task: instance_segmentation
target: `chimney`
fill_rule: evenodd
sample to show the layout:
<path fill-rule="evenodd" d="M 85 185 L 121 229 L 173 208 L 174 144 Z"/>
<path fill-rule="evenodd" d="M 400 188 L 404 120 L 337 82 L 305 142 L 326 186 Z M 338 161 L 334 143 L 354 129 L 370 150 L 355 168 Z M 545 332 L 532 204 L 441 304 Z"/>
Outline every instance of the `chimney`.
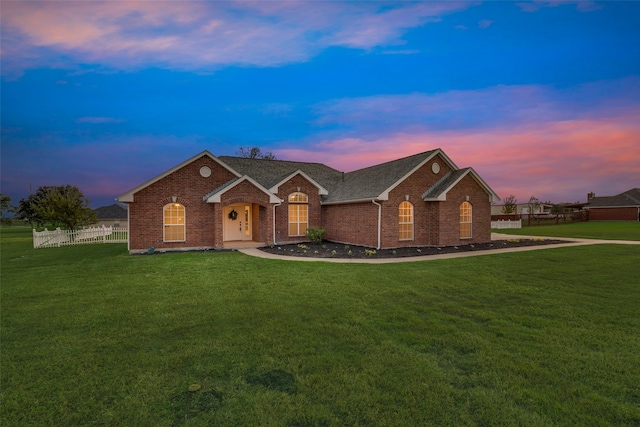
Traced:
<path fill-rule="evenodd" d="M 588 202 L 595 197 L 595 193 L 593 192 L 591 192 L 587 194 L 587 202 Z"/>

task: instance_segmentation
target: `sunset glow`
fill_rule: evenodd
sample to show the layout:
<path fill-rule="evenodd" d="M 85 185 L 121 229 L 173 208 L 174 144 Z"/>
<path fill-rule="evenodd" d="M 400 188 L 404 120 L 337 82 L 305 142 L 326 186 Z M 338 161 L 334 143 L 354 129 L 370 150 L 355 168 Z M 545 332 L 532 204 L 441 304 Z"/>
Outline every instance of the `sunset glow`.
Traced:
<path fill-rule="evenodd" d="M 338 170 L 349 171 L 440 147 L 460 167 L 472 166 L 502 198 L 512 194 L 522 203 L 532 196 L 551 202 L 585 201 L 587 192 L 611 196 L 640 185 L 640 2 L 541 1 L 525 2 L 205 2 L 177 1 L 53 2 L 2 1 L 1 191 L 16 202 L 41 185 L 75 184 L 90 198 L 92 208 L 113 203 L 115 197 L 206 149 L 216 155 L 235 155 L 238 148 L 257 146 L 283 160 L 322 162 Z"/>

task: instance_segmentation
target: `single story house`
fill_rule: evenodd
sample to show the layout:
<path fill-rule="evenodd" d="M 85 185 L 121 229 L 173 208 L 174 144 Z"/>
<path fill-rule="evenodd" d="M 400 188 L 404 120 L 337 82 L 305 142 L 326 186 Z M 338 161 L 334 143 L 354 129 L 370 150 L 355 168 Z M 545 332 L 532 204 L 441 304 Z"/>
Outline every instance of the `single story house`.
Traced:
<path fill-rule="evenodd" d="M 535 216 L 540 215 L 550 215 L 552 210 L 553 206 L 552 204 L 540 203 L 536 206 L 535 206 L 532 214 Z M 525 215 L 525 218 L 529 213 L 530 207 L 528 203 L 520 203 L 516 205 L 516 211 L 512 214 L 519 215 Z M 491 214 L 495 216 L 504 215 L 502 211 L 505 205 L 493 205 L 491 208 Z"/>
<path fill-rule="evenodd" d="M 589 211 L 589 220 L 612 220 L 635 221 L 640 221 L 640 188 L 634 188 L 615 196 L 601 197 L 595 197 L 595 193 L 589 193 L 587 200 L 588 204 L 584 207 Z"/>
<path fill-rule="evenodd" d="M 305 234 L 309 226 L 326 229 L 325 239 L 346 244 L 378 248 L 393 248 L 407 246 L 447 246 L 490 241 L 491 204 L 500 198 L 471 167 L 459 169 L 440 148 L 363 169 L 345 173 L 319 163 L 258 159 L 224 156 L 217 157 L 205 150 L 120 196 L 115 200 L 128 204 L 129 248 L 130 253 L 142 253 L 153 247 L 155 251 L 198 250 L 239 247 L 251 242 L 257 245 L 297 243 L 307 241 Z"/>
<path fill-rule="evenodd" d="M 95 226 L 103 226 L 109 227 L 109 226 L 126 228 L 128 225 L 128 219 L 127 208 L 122 206 L 118 204 L 113 204 L 108 206 L 103 206 L 95 209 L 96 214 L 98 222 Z"/>

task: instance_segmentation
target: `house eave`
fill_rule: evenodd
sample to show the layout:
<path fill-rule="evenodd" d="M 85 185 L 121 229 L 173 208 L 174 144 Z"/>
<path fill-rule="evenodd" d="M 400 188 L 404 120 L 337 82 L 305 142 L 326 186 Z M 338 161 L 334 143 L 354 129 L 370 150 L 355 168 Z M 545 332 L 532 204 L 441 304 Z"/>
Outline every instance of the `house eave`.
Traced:
<path fill-rule="evenodd" d="M 371 203 L 373 199 L 374 200 L 379 201 L 383 201 L 388 200 L 388 196 L 387 198 L 374 197 L 371 197 L 367 198 L 355 199 L 335 201 L 325 202 L 321 202 L 321 205 L 327 206 L 334 205 L 348 204 L 365 203 Z"/>
<path fill-rule="evenodd" d="M 235 187 L 241 183 L 247 181 L 256 187 L 269 196 L 269 203 L 273 204 L 280 203 L 282 200 L 277 196 L 271 192 L 249 176 L 245 175 L 231 184 L 223 188 L 219 191 L 213 194 L 208 197 L 205 196 L 204 201 L 207 203 L 221 203 L 221 198 L 223 194 Z"/>
<path fill-rule="evenodd" d="M 623 205 L 621 206 L 584 206 L 584 209 L 605 209 L 624 208 L 640 208 L 640 205 Z"/>
<path fill-rule="evenodd" d="M 390 192 L 404 181 L 431 160 L 439 154 L 442 157 L 452 170 L 457 170 L 459 169 L 451 159 L 439 148 L 433 150 L 431 154 L 403 176 L 389 187 L 380 195 L 381 199 L 379 200 L 388 200 L 389 194 Z"/>
<path fill-rule="evenodd" d="M 470 175 L 485 191 L 488 194 L 490 203 L 496 202 L 500 200 L 499 196 L 489 187 L 475 171 L 473 168 L 468 168 L 465 172 L 460 175 L 457 179 L 450 184 L 436 197 L 421 197 L 425 201 L 447 201 L 446 197 L 448 192 L 452 189 L 465 177 Z"/>
<path fill-rule="evenodd" d="M 291 179 L 296 175 L 300 175 L 313 184 L 318 190 L 318 194 L 323 195 L 328 195 L 328 191 L 312 178 L 301 170 L 299 169 L 293 173 L 289 175 L 276 184 L 269 188 L 269 191 L 277 195 L 280 186 Z"/>

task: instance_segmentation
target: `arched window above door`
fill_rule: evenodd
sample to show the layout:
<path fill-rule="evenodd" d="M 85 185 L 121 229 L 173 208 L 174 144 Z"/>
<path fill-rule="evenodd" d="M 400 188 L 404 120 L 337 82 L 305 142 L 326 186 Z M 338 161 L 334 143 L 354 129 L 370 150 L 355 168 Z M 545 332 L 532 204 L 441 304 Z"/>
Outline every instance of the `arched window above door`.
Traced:
<path fill-rule="evenodd" d="M 290 194 L 288 198 L 289 204 L 288 218 L 289 232 L 289 236 L 305 236 L 308 226 L 308 197 L 305 193 L 299 192 L 295 192 Z"/>

